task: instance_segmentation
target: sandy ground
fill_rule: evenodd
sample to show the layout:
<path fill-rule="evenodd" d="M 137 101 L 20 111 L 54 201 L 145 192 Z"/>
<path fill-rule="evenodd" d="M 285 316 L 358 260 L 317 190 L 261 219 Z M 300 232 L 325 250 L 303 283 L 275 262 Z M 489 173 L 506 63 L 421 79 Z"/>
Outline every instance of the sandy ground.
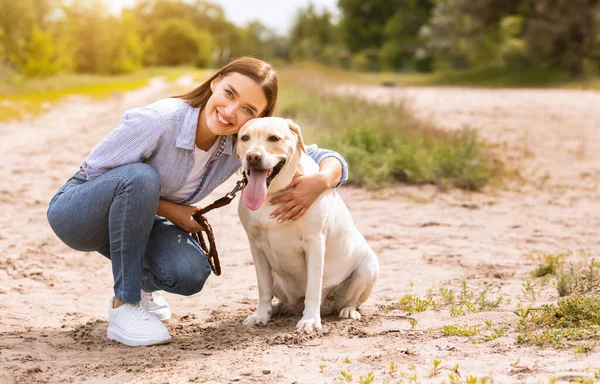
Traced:
<path fill-rule="evenodd" d="M 192 297 L 167 296 L 175 314 L 168 324 L 174 342 L 165 346 L 129 348 L 106 339 L 107 304 L 113 287 L 109 262 L 99 254 L 74 252 L 55 238 L 44 216 L 48 201 L 95 145 L 115 126 L 125 108 L 146 104 L 169 94 L 168 86 L 156 81 L 152 86 L 98 103 L 75 96 L 39 118 L 0 125 L 0 361 L 0 383 L 176 383 L 199 382 L 222 383 L 339 383 L 342 370 L 358 382 L 371 372 L 375 383 L 407 381 L 416 374 L 416 382 L 446 382 L 457 363 L 462 378 L 491 376 L 496 383 L 569 381 L 581 376 L 590 377 L 600 366 L 600 351 L 586 354 L 518 345 L 514 328 L 518 319 L 512 312 L 519 303 L 532 304 L 520 291 L 537 262 L 527 255 L 534 251 L 597 255 L 600 250 L 600 199 L 597 188 L 600 181 L 600 94 L 580 91 L 478 90 L 455 88 L 362 89 L 362 94 L 383 101 L 403 97 L 420 114 L 451 130 L 468 124 L 479 129 L 483 138 L 512 165 L 518 166 L 525 181 L 515 181 L 474 194 L 457 190 L 441 193 L 433 187 L 394 186 L 379 192 L 347 187 L 340 190 L 358 226 L 379 256 L 382 272 L 371 297 L 362 309 L 363 317 L 359 322 L 326 317 L 322 332 L 308 335 L 293 331 L 298 318 L 275 318 L 267 327 L 243 328 L 242 321 L 254 309 L 257 299 L 256 279 L 247 241 L 233 205 L 209 214 L 220 249 L 223 276 L 211 276 L 202 292 Z M 511 297 L 496 310 L 452 317 L 447 309 L 422 312 L 408 316 L 400 310 L 385 311 L 407 293 L 422 295 L 434 286 L 458 289 L 464 280 L 474 292 L 490 286 L 493 296 Z M 489 319 L 496 325 L 507 324 L 506 335 L 487 342 L 481 337 L 442 337 L 439 329 L 450 324 L 484 325 Z M 555 288 L 535 286 L 539 292 L 537 303 L 552 302 L 558 298 Z M 232 180 L 212 195 L 219 198 L 232 187 Z M 440 373 L 432 377 L 433 360 L 441 360 Z M 397 365 L 397 373 L 389 373 L 390 363 Z"/>

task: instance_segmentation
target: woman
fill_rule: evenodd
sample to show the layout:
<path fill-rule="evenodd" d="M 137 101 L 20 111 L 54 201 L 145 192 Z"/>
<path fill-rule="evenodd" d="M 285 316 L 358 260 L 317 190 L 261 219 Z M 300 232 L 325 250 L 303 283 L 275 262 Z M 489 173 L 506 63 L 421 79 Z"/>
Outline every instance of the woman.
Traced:
<path fill-rule="evenodd" d="M 246 57 L 232 61 L 196 89 L 179 97 L 161 100 L 142 108 L 133 108 L 124 114 L 117 128 L 94 148 L 78 172 L 63 185 L 48 205 L 48 220 L 56 235 L 68 246 L 81 251 L 97 251 L 111 260 L 114 280 L 114 297 L 110 299 L 107 337 L 131 346 L 167 343 L 171 338 L 161 321 L 171 317 L 170 309 L 159 290 L 188 296 L 200 291 L 211 272 L 203 251 L 189 234 L 203 229 L 191 216 L 200 209 L 191 205 L 206 197 L 212 190 L 230 177 L 241 165 L 235 154 L 236 134 L 245 122 L 253 117 L 272 116 L 277 96 L 278 84 L 275 72 L 267 62 Z M 291 192 L 269 202 L 279 206 L 271 216 L 279 222 L 298 219 L 323 191 L 346 181 L 347 165 L 336 152 L 308 147 L 309 155 L 319 164 L 321 172 L 317 175 L 297 177 L 290 185 Z"/>

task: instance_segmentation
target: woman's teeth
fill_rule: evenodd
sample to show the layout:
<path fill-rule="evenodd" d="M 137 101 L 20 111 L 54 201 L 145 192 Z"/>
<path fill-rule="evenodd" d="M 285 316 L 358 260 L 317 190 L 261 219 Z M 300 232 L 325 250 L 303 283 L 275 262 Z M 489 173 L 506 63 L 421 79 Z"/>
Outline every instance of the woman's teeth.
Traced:
<path fill-rule="evenodd" d="M 217 116 L 219 121 L 223 124 L 225 125 L 229 125 L 232 124 L 222 118 L 220 114 L 220 113 L 217 112 Z"/>

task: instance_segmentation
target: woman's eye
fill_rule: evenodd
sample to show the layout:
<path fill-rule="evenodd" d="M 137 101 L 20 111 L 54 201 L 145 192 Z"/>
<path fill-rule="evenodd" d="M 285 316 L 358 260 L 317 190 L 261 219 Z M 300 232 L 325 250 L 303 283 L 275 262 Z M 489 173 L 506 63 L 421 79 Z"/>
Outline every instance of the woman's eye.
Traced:
<path fill-rule="evenodd" d="M 225 90 L 225 91 L 228 96 L 228 97 L 233 98 L 233 93 L 229 90 Z"/>
<path fill-rule="evenodd" d="M 241 138 L 241 141 L 245 142 L 249 140 L 251 138 L 247 135 L 243 135 Z"/>
<path fill-rule="evenodd" d="M 247 114 L 252 116 L 253 115 L 253 111 L 249 108 L 248 107 L 244 108 L 244 110 Z"/>
<path fill-rule="evenodd" d="M 280 140 L 280 138 L 276 136 L 272 135 L 273 136 L 269 136 L 268 139 L 269 142 L 276 142 Z"/>

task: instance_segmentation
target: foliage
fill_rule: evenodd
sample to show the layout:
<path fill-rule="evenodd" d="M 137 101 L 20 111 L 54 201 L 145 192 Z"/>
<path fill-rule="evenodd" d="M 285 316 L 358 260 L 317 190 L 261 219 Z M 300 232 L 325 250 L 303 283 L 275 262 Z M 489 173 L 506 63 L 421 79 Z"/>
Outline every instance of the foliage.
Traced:
<path fill-rule="evenodd" d="M 435 58 L 438 66 L 456 68 L 469 68 L 488 65 L 501 65 L 517 67 L 557 68 L 566 69 L 573 77 L 582 74 L 586 63 L 591 60 L 598 65 L 600 36 L 597 32 L 600 19 L 600 2 L 596 0 L 512 0 L 500 2 L 492 0 L 440 0 L 437 4 L 431 19 L 421 30 L 428 53 Z"/>
<path fill-rule="evenodd" d="M 174 18 L 166 20 L 160 24 L 153 38 L 157 60 L 157 64 L 170 66 L 185 65 L 196 65 L 200 67 L 204 67 L 210 64 L 213 47 L 213 43 L 211 35 L 207 32 L 198 30 L 188 21 L 183 21 Z"/>
<path fill-rule="evenodd" d="M 356 53 L 366 49 L 373 48 L 378 49 L 383 45 L 385 37 L 384 31 L 387 22 L 390 17 L 396 10 L 396 2 L 392 2 L 385 0 L 372 0 L 368 1 L 360 0 L 339 0 L 338 5 L 341 11 L 343 18 L 342 26 L 344 37 L 344 41 L 351 52 Z"/>
<path fill-rule="evenodd" d="M 431 16 L 434 5 L 433 0 L 404 0 L 399 2 L 397 8 L 394 13 L 387 21 L 383 32 L 385 39 L 380 51 L 379 64 L 382 69 L 407 71 L 408 70 L 429 71 L 431 63 L 429 58 L 422 57 L 420 49 L 423 43 L 418 34 L 421 26 L 427 22 Z"/>
<path fill-rule="evenodd" d="M 519 335 L 517 339 L 518 343 L 532 343 L 541 347 L 552 346 L 559 348 L 576 345 L 589 340 L 600 340 L 600 297 L 597 293 L 580 296 L 571 296 L 561 299 L 555 304 L 549 304 L 543 305 L 539 308 L 531 308 L 520 315 L 521 319 L 518 326 Z"/>
<path fill-rule="evenodd" d="M 516 73 L 521 71 L 542 81 L 556 82 L 552 76 L 536 77 L 535 73 L 567 75 L 571 78 L 590 78 L 600 72 L 600 0 L 396 0 L 338 0 L 340 20 L 329 10 L 319 10 L 312 4 L 298 11 L 288 36 L 282 36 L 255 20 L 242 28 L 228 20 L 222 7 L 207 0 L 134 0 L 133 5 L 117 14 L 110 13 L 104 0 L 0 0 L 0 77 L 4 79 L 15 76 L 37 77 L 66 72 L 109 74 L 130 73 L 144 66 L 191 64 L 203 67 L 219 66 L 238 56 L 249 55 L 276 62 L 313 60 L 325 64 L 359 71 L 436 72 L 440 81 L 460 81 L 461 76 L 445 77 L 448 71 L 463 70 L 469 73 L 483 73 L 491 69 Z"/>
<path fill-rule="evenodd" d="M 7 79 L 15 73 L 31 77 L 49 76 L 62 72 L 74 71 L 80 73 L 113 74 L 130 73 L 139 69 L 143 66 L 191 64 L 202 67 L 222 64 L 237 56 L 251 55 L 270 60 L 276 57 L 287 58 L 289 49 L 285 38 L 276 34 L 256 20 L 245 27 L 239 27 L 227 20 L 221 7 L 208 1 L 160 0 L 137 0 L 131 8 L 124 8 L 120 14 L 111 14 L 104 0 L 0 0 L 0 79 Z"/>
<path fill-rule="evenodd" d="M 337 49 L 340 43 L 338 27 L 332 23 L 332 14 L 327 11 L 318 12 L 311 3 L 307 8 L 298 10 L 295 21 L 290 33 L 290 58 L 294 60 L 304 60 L 311 59 L 323 62 L 329 64 L 339 64 L 341 52 Z"/>

